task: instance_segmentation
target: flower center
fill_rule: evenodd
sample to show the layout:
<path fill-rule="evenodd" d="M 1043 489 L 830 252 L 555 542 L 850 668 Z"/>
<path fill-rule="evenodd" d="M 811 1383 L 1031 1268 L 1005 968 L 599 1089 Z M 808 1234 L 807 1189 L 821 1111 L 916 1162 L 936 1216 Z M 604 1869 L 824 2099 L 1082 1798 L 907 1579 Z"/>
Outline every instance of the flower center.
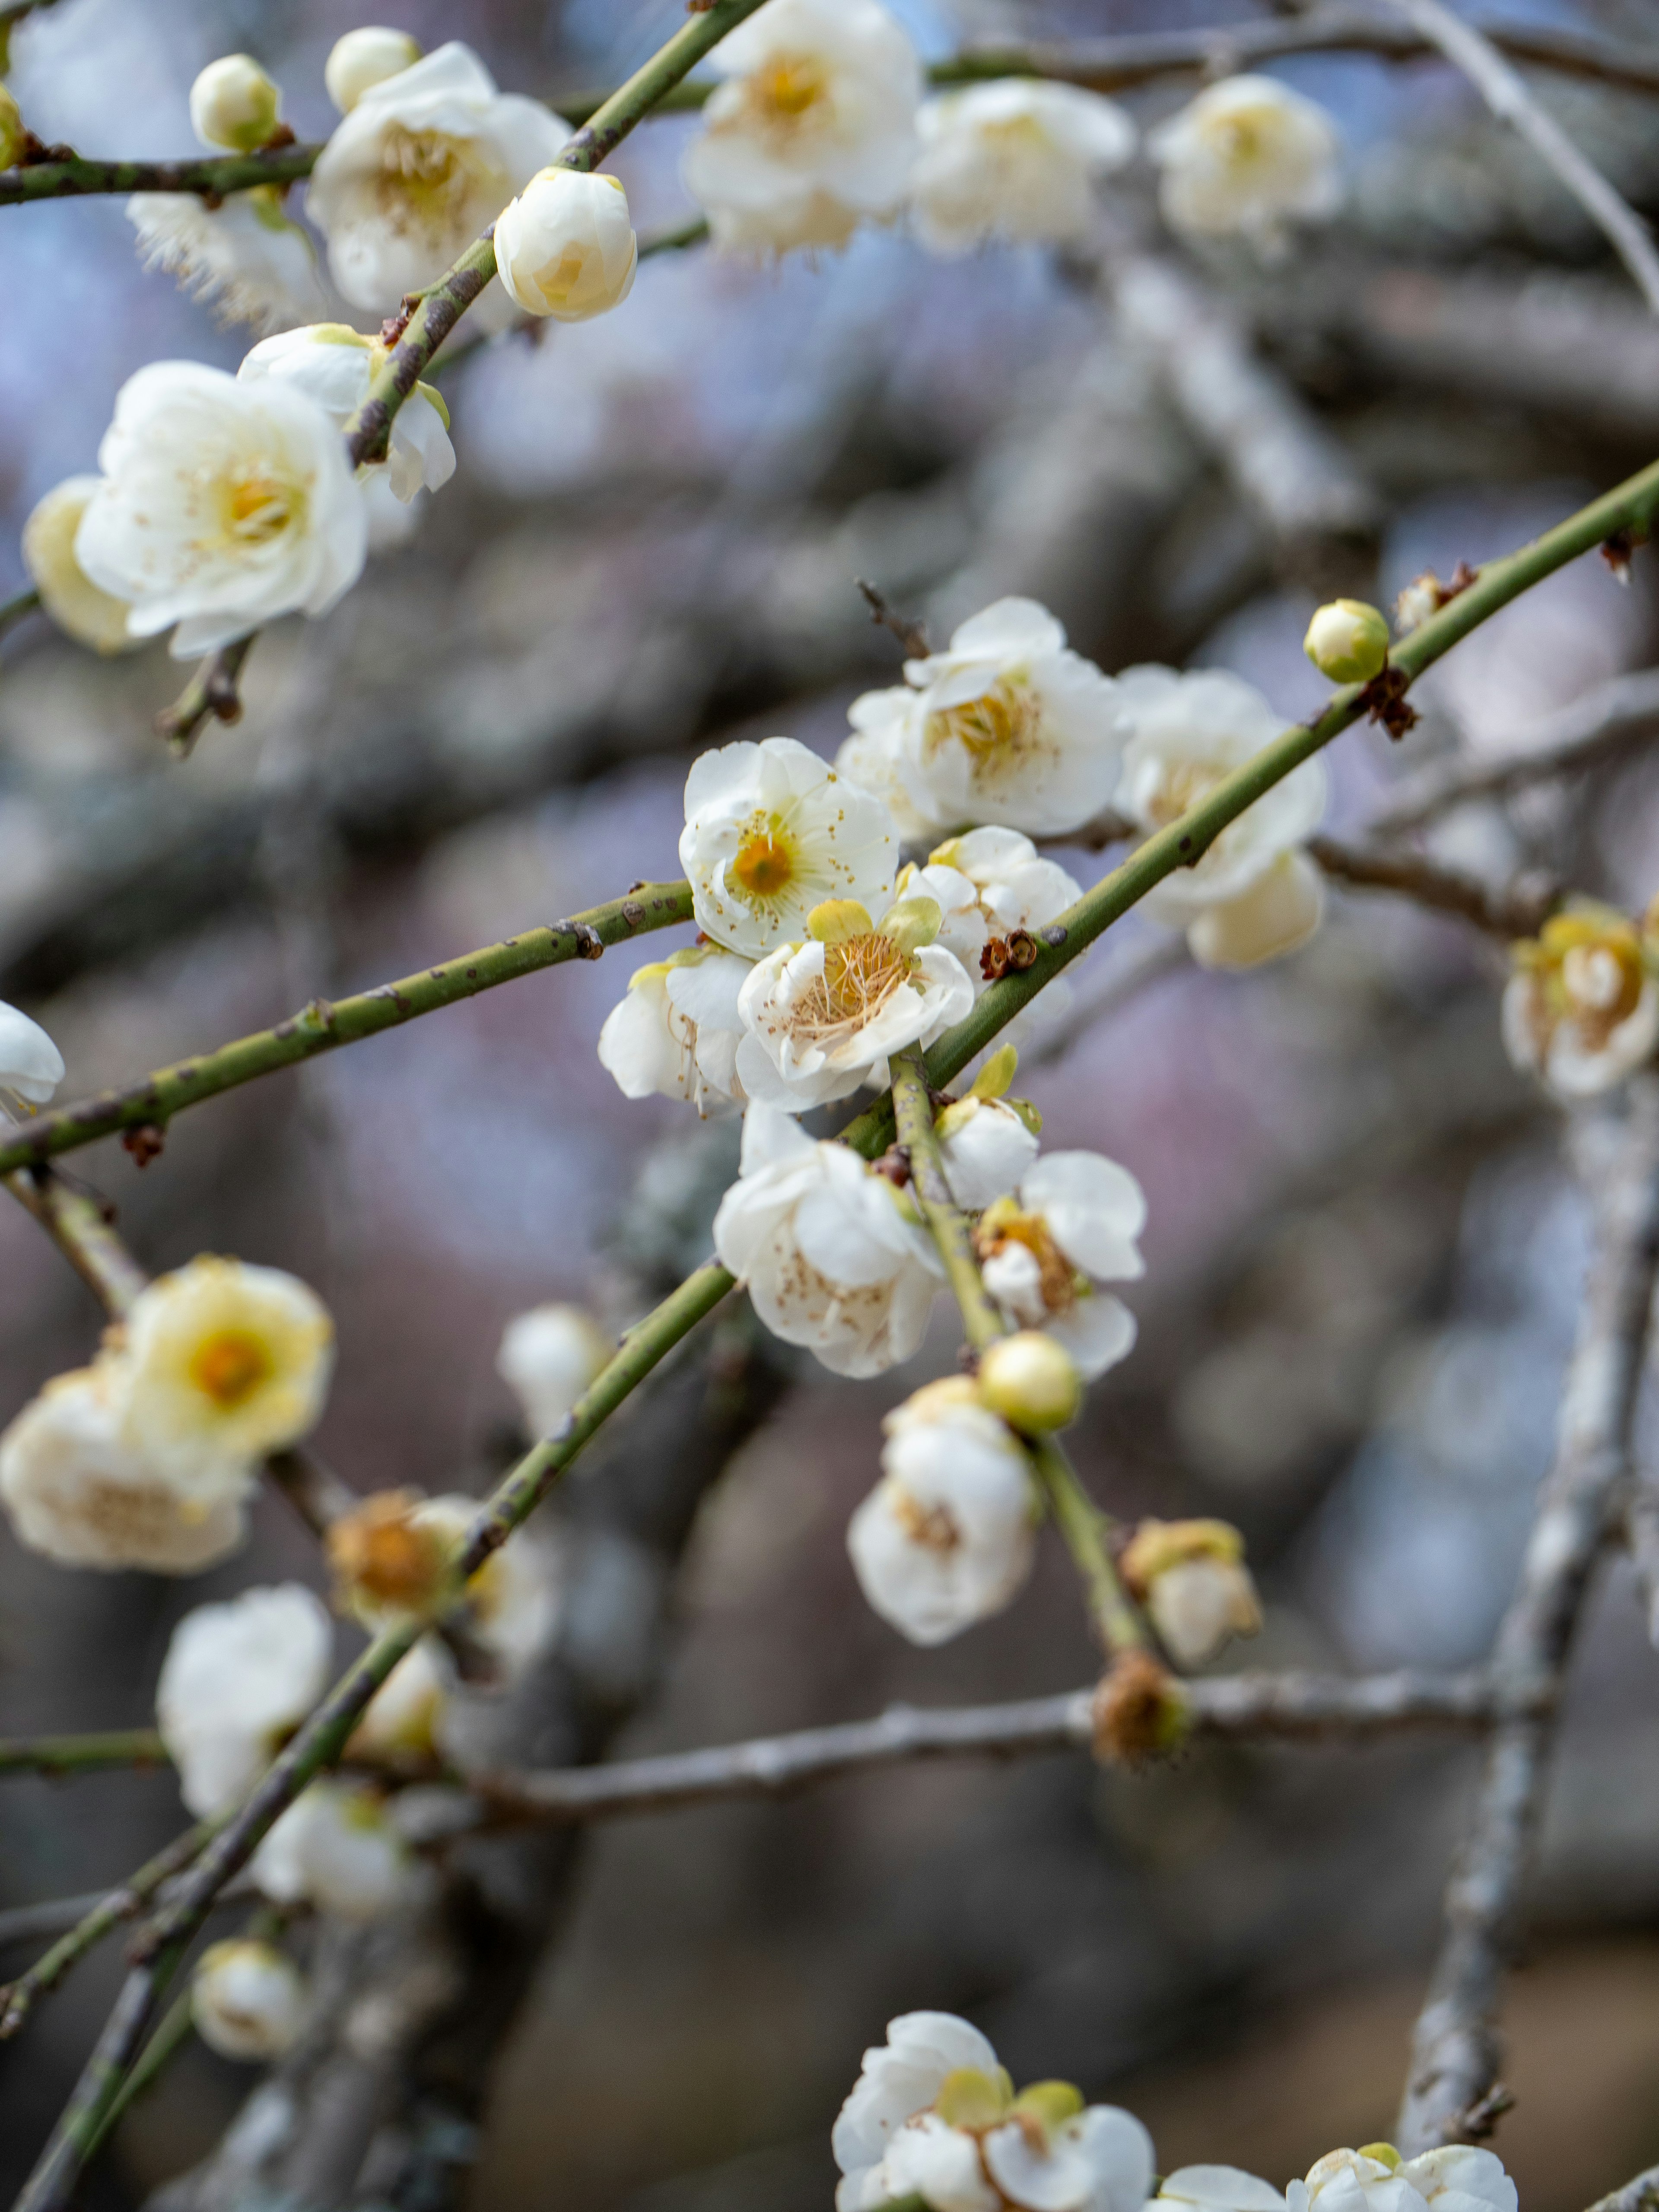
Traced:
<path fill-rule="evenodd" d="M 240 1405 L 271 1373 L 274 1366 L 264 1342 L 250 1331 L 232 1328 L 220 1331 L 205 1339 L 192 1355 L 188 1370 L 191 1382 L 221 1409 L 229 1411 Z"/>
<path fill-rule="evenodd" d="M 303 501 L 299 486 L 280 476 L 264 460 L 253 460 L 232 472 L 223 481 L 221 488 L 225 534 L 242 546 L 256 547 L 268 544 L 290 528 Z"/>
<path fill-rule="evenodd" d="M 1553 918 L 1536 943 L 1520 949 L 1522 965 L 1531 970 L 1534 984 L 1528 1018 L 1540 1050 L 1546 1053 L 1559 1024 L 1571 1023 L 1584 1048 L 1594 1053 L 1605 1048 L 1613 1031 L 1634 1012 L 1643 991 L 1644 974 L 1640 939 L 1633 926 L 1614 918 L 1604 925 L 1596 918 L 1571 914 Z"/>
<path fill-rule="evenodd" d="M 910 1492 L 895 1484 L 890 1500 L 890 1511 L 908 1540 L 927 1550 L 946 1557 L 962 1543 L 961 1532 L 949 1510 L 943 1505 L 924 1506 Z"/>
<path fill-rule="evenodd" d="M 778 816 L 756 816 L 750 822 L 727 869 L 727 879 L 735 890 L 753 904 L 776 899 L 789 885 L 796 874 L 796 843 Z"/>
<path fill-rule="evenodd" d="M 1000 1200 L 983 1215 L 974 1231 L 975 1249 L 982 1266 L 1009 1243 L 1017 1243 L 1030 1253 L 1039 1265 L 1041 1296 L 1049 1314 L 1065 1313 L 1076 1302 L 1076 1272 L 1057 1244 L 1042 1215 L 1022 1212 L 1010 1200 Z"/>
<path fill-rule="evenodd" d="M 818 61 L 806 56 L 780 56 L 756 72 L 745 82 L 746 102 L 755 121 L 763 129 L 787 135 L 824 97 L 828 88 L 826 75 Z"/>
<path fill-rule="evenodd" d="M 896 989 L 909 979 L 911 957 L 890 938 L 874 932 L 825 946 L 823 971 L 802 994 L 792 1012 L 791 1029 L 820 1045 L 830 1045 L 863 1028 Z"/>
<path fill-rule="evenodd" d="M 1223 771 L 1207 763 L 1192 760 L 1178 760 L 1164 763 L 1157 787 L 1147 804 L 1147 811 L 1153 827 L 1162 829 L 1175 822 L 1208 795 L 1223 779 Z"/>
<path fill-rule="evenodd" d="M 1041 710 L 1028 687 L 999 678 L 981 696 L 952 708 L 937 710 L 928 716 L 925 738 L 931 751 L 952 740 L 963 745 L 979 766 L 1030 746 L 1041 726 Z"/>

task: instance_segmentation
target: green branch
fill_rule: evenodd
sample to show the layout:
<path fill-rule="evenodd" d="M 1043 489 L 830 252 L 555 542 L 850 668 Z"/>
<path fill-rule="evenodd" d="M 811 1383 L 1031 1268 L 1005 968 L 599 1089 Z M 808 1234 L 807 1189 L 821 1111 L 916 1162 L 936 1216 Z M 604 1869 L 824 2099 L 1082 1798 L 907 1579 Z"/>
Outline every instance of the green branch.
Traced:
<path fill-rule="evenodd" d="M 912 1045 L 890 1060 L 897 1139 L 908 1158 L 913 1190 L 960 1309 L 969 1344 L 978 1353 L 1007 1333 L 1003 1319 L 985 1290 L 967 1219 L 951 1194 L 934 1118 L 933 1106 L 919 1047 Z"/>
<path fill-rule="evenodd" d="M 48 1168 L 39 1166 L 0 1177 L 15 1197 L 42 1225 L 112 1319 L 125 1317 L 148 1280 L 94 1199 L 73 1188 Z"/>
<path fill-rule="evenodd" d="M 173 2001 L 136 2063 L 111 2100 L 88 2144 L 88 2158 L 100 2148 L 131 2106 L 154 2085 L 194 2033 L 193 1990 L 188 1986 Z"/>
<path fill-rule="evenodd" d="M 0 172 L 0 206 L 64 198 L 141 192 L 198 194 L 211 204 L 228 195 L 262 185 L 290 184 L 308 176 L 323 147 L 296 144 L 253 152 L 165 161 L 85 159 L 77 155 L 39 161 Z"/>
<path fill-rule="evenodd" d="M 159 1733 L 149 1729 L 0 1740 L 0 1775 L 24 1773 L 61 1776 L 123 1767 L 142 1767 L 167 1765 L 169 1755 Z"/>
<path fill-rule="evenodd" d="M 164 1126 L 173 1113 L 242 1084 L 379 1033 L 520 976 L 577 958 L 598 958 L 605 947 L 691 919 L 690 887 L 682 884 L 641 884 L 623 898 L 336 1002 L 313 1001 L 302 1012 L 272 1027 L 165 1069 L 129 1085 L 36 1117 L 0 1148 L 0 1176 L 29 1167 L 118 1131 Z"/>
<path fill-rule="evenodd" d="M 1147 1632 L 1119 1577 L 1106 1541 L 1112 1521 L 1091 1499 L 1063 1448 L 1053 1436 L 1029 1439 L 1030 1452 L 1048 1503 L 1084 1583 L 1091 1621 L 1109 1657 L 1151 1648 Z"/>

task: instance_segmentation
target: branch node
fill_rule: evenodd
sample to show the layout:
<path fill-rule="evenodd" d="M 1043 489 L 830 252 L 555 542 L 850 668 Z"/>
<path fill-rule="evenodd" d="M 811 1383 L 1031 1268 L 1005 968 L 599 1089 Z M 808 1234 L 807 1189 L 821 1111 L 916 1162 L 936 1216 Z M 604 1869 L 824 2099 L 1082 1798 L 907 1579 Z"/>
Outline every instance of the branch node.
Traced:
<path fill-rule="evenodd" d="M 1411 679 L 1402 669 L 1390 665 L 1383 668 L 1365 687 L 1359 702 L 1371 721 L 1382 726 L 1395 742 L 1403 738 L 1420 718 L 1406 696 Z"/>
<path fill-rule="evenodd" d="M 123 1133 L 121 1139 L 123 1149 L 127 1152 L 138 1169 L 143 1170 L 163 1154 L 166 1131 L 161 1125 L 147 1123 L 129 1129 Z"/>
<path fill-rule="evenodd" d="M 931 651 L 926 629 L 920 620 L 899 615 L 878 587 L 866 579 L 854 578 L 856 586 L 870 609 L 872 625 L 887 629 L 902 646 L 908 659 L 925 659 Z"/>

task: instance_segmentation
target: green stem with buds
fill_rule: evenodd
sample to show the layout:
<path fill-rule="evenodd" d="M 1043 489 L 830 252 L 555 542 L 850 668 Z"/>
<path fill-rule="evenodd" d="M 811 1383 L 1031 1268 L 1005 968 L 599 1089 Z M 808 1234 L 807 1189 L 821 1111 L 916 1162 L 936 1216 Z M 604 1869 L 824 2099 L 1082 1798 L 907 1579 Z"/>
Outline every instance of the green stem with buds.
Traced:
<path fill-rule="evenodd" d="M 987 1293 L 974 1249 L 969 1224 L 951 1197 L 920 1047 L 913 1045 L 891 1058 L 892 1093 L 898 1140 L 908 1156 L 913 1190 L 961 1311 L 969 1343 L 979 1353 L 1007 1333 L 1003 1318 Z"/>

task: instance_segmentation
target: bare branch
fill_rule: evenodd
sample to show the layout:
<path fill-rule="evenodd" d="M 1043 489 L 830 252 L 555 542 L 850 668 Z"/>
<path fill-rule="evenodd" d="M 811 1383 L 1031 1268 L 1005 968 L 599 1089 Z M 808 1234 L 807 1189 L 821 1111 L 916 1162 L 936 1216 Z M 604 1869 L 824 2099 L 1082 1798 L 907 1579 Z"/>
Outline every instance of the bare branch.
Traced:
<path fill-rule="evenodd" d="M 1589 2209 L 1589 2212 L 1659 2212 L 1659 2165 L 1638 2175 L 1626 2185 L 1599 2200 Z"/>
<path fill-rule="evenodd" d="M 1517 1589 L 1498 1633 L 1492 1663 L 1493 1680 L 1511 1693 L 1559 1688 L 1592 1568 L 1607 1530 L 1609 1508 L 1626 1473 L 1659 1254 L 1659 1079 L 1650 1077 L 1631 1085 L 1628 1114 L 1613 1160 L 1591 1174 L 1595 1225 L 1592 1262 L 1577 1340 L 1564 1385 L 1555 1462 L 1545 1485 Z M 1494 2021 L 1518 1922 L 1520 1895 L 1542 1795 L 1543 1769 L 1553 1729 L 1548 1707 L 1502 1723 L 1492 1741 L 1472 1823 L 1446 1895 L 1446 1933 L 1413 2039 L 1409 2078 L 1395 2138 L 1407 2154 L 1465 2137 L 1469 2112 L 1493 2086 L 1499 2056 Z M 1583 1152 L 1603 1130 L 1587 1118 L 1579 1131 Z"/>
<path fill-rule="evenodd" d="M 931 652 L 926 628 L 919 620 L 899 615 L 876 586 L 864 578 L 854 578 L 855 586 L 870 609 L 872 624 L 887 629 L 897 640 L 908 659 L 926 659 Z"/>
<path fill-rule="evenodd" d="M 1647 226 L 1536 100 L 1516 70 L 1484 33 L 1455 14 L 1439 0 L 1391 0 L 1395 6 L 1474 83 L 1490 109 L 1523 136 L 1610 241 L 1654 313 L 1659 315 L 1659 258 Z"/>
<path fill-rule="evenodd" d="M 113 1225 L 113 1213 L 88 1194 L 72 1188 L 61 1174 L 45 1164 L 15 1171 L 4 1178 L 8 1189 L 47 1231 L 112 1319 L 124 1318 L 148 1279 L 125 1248 Z"/>
<path fill-rule="evenodd" d="M 1650 1641 L 1659 1650 L 1659 1485 L 1647 1478 L 1638 1482 L 1626 1516 L 1626 1539 L 1644 1607 Z"/>
<path fill-rule="evenodd" d="M 1400 893 L 1433 910 L 1455 915 L 1507 941 L 1534 935 L 1565 896 L 1563 885 L 1540 871 L 1524 874 L 1503 889 L 1492 890 L 1480 879 L 1417 854 L 1369 851 L 1322 835 L 1310 840 L 1307 849 L 1326 875 L 1352 888 L 1383 890 Z"/>

